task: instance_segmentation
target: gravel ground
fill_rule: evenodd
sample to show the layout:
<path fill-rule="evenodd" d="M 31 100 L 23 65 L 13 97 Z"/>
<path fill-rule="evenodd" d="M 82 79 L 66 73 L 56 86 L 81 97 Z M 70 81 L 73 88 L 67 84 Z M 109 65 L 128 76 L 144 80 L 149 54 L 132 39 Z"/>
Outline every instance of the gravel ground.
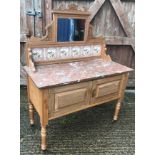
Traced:
<path fill-rule="evenodd" d="M 49 122 L 49 124 L 47 127 L 47 140 L 48 150 L 44 152 L 40 150 L 40 127 L 39 118 L 36 112 L 35 115 L 35 126 L 30 127 L 28 117 L 27 95 L 25 87 L 21 87 L 21 91 L 20 124 L 20 151 L 21 155 L 36 155 L 40 154 L 54 155 L 52 154 L 61 155 L 122 155 L 134 155 L 135 147 L 135 116 L 134 93 L 126 93 L 125 96 L 124 102 L 121 109 L 120 118 L 116 123 L 112 122 L 114 107 L 116 102 L 111 102 L 110 104 L 106 104 L 98 106 L 62 117 Z"/>

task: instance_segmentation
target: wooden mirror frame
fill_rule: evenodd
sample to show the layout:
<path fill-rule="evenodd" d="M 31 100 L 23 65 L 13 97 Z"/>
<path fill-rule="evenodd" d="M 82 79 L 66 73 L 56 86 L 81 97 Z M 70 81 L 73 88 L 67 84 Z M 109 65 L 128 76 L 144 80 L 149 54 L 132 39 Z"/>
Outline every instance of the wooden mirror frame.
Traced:
<path fill-rule="evenodd" d="M 54 42 L 58 42 L 57 39 L 57 32 L 58 28 L 57 27 L 57 23 L 59 18 L 66 18 L 64 19 L 68 18 L 79 19 L 84 19 L 85 21 L 84 37 L 85 38 L 81 41 L 70 41 L 73 42 L 80 42 L 78 43 L 85 42 L 87 40 L 88 36 L 89 25 L 89 21 L 88 19 L 90 14 L 87 12 L 80 12 L 76 11 L 78 12 L 72 11 L 52 11 L 53 15 L 53 32 L 55 33 L 52 33 L 52 37 Z"/>

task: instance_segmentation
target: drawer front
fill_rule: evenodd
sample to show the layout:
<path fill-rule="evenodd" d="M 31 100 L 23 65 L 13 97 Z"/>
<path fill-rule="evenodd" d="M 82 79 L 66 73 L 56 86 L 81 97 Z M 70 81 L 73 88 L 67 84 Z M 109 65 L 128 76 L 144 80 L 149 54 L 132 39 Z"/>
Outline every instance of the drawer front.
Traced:
<path fill-rule="evenodd" d="M 93 81 L 93 87 L 92 96 L 91 103 L 95 104 L 98 103 L 102 103 L 103 101 L 103 103 L 111 100 L 114 99 L 118 98 L 119 94 L 121 80 L 121 76 L 113 76 L 115 77 L 110 77 L 98 80 Z"/>
<path fill-rule="evenodd" d="M 110 82 L 105 84 L 101 84 L 97 85 L 96 92 L 95 91 L 95 95 L 96 99 L 98 97 L 103 97 L 103 96 L 115 93 L 117 93 L 119 89 L 120 81 L 112 81 L 114 82 Z"/>
<path fill-rule="evenodd" d="M 55 116 L 53 117 L 55 117 L 70 113 L 73 111 L 77 110 L 83 106 L 89 105 L 90 100 L 91 96 L 90 93 L 92 86 L 92 82 L 85 82 L 81 83 L 64 86 L 60 86 L 52 89 L 49 89 L 49 117 Z"/>
<path fill-rule="evenodd" d="M 82 103 L 86 102 L 87 90 L 87 88 L 80 88 L 82 89 L 73 90 L 64 92 L 56 93 L 55 96 L 55 110 L 58 110 L 66 107 L 69 106 L 80 103 Z"/>

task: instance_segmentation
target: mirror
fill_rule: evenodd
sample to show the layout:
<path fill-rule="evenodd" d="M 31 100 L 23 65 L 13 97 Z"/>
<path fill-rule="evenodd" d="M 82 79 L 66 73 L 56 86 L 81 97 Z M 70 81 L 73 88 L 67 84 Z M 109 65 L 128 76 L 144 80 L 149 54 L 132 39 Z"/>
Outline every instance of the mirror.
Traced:
<path fill-rule="evenodd" d="M 81 19 L 67 18 L 58 18 L 57 25 L 57 42 L 65 42 L 80 41 L 84 41 L 85 25 L 85 19 Z"/>

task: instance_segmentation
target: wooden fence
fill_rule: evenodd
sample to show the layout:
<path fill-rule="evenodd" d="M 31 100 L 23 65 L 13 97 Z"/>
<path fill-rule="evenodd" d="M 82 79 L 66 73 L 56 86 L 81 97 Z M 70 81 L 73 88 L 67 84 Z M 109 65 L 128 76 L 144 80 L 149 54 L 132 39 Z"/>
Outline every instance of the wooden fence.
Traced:
<path fill-rule="evenodd" d="M 59 7 L 59 5 L 63 3 L 67 6 L 67 4 L 72 3 L 79 5 L 84 6 L 90 10 L 91 14 L 91 23 L 94 27 L 93 31 L 94 35 L 103 35 L 106 40 L 108 51 L 107 53 L 112 57 L 112 60 L 132 68 L 135 68 L 135 54 L 134 37 L 135 19 L 134 21 L 135 8 L 135 4 L 134 0 L 95 0 L 21 0 L 21 12 L 20 16 L 21 26 L 20 41 L 21 69 L 20 73 L 21 81 L 21 85 L 26 84 L 25 77 L 25 73 L 23 69 L 23 65 L 25 65 L 25 45 L 27 38 L 33 35 L 39 37 L 43 36 L 46 33 L 44 28 L 52 19 L 51 10 Z M 135 85 L 134 81 L 135 77 L 134 72 L 129 75 L 129 82 L 128 87 L 134 87 Z"/>

